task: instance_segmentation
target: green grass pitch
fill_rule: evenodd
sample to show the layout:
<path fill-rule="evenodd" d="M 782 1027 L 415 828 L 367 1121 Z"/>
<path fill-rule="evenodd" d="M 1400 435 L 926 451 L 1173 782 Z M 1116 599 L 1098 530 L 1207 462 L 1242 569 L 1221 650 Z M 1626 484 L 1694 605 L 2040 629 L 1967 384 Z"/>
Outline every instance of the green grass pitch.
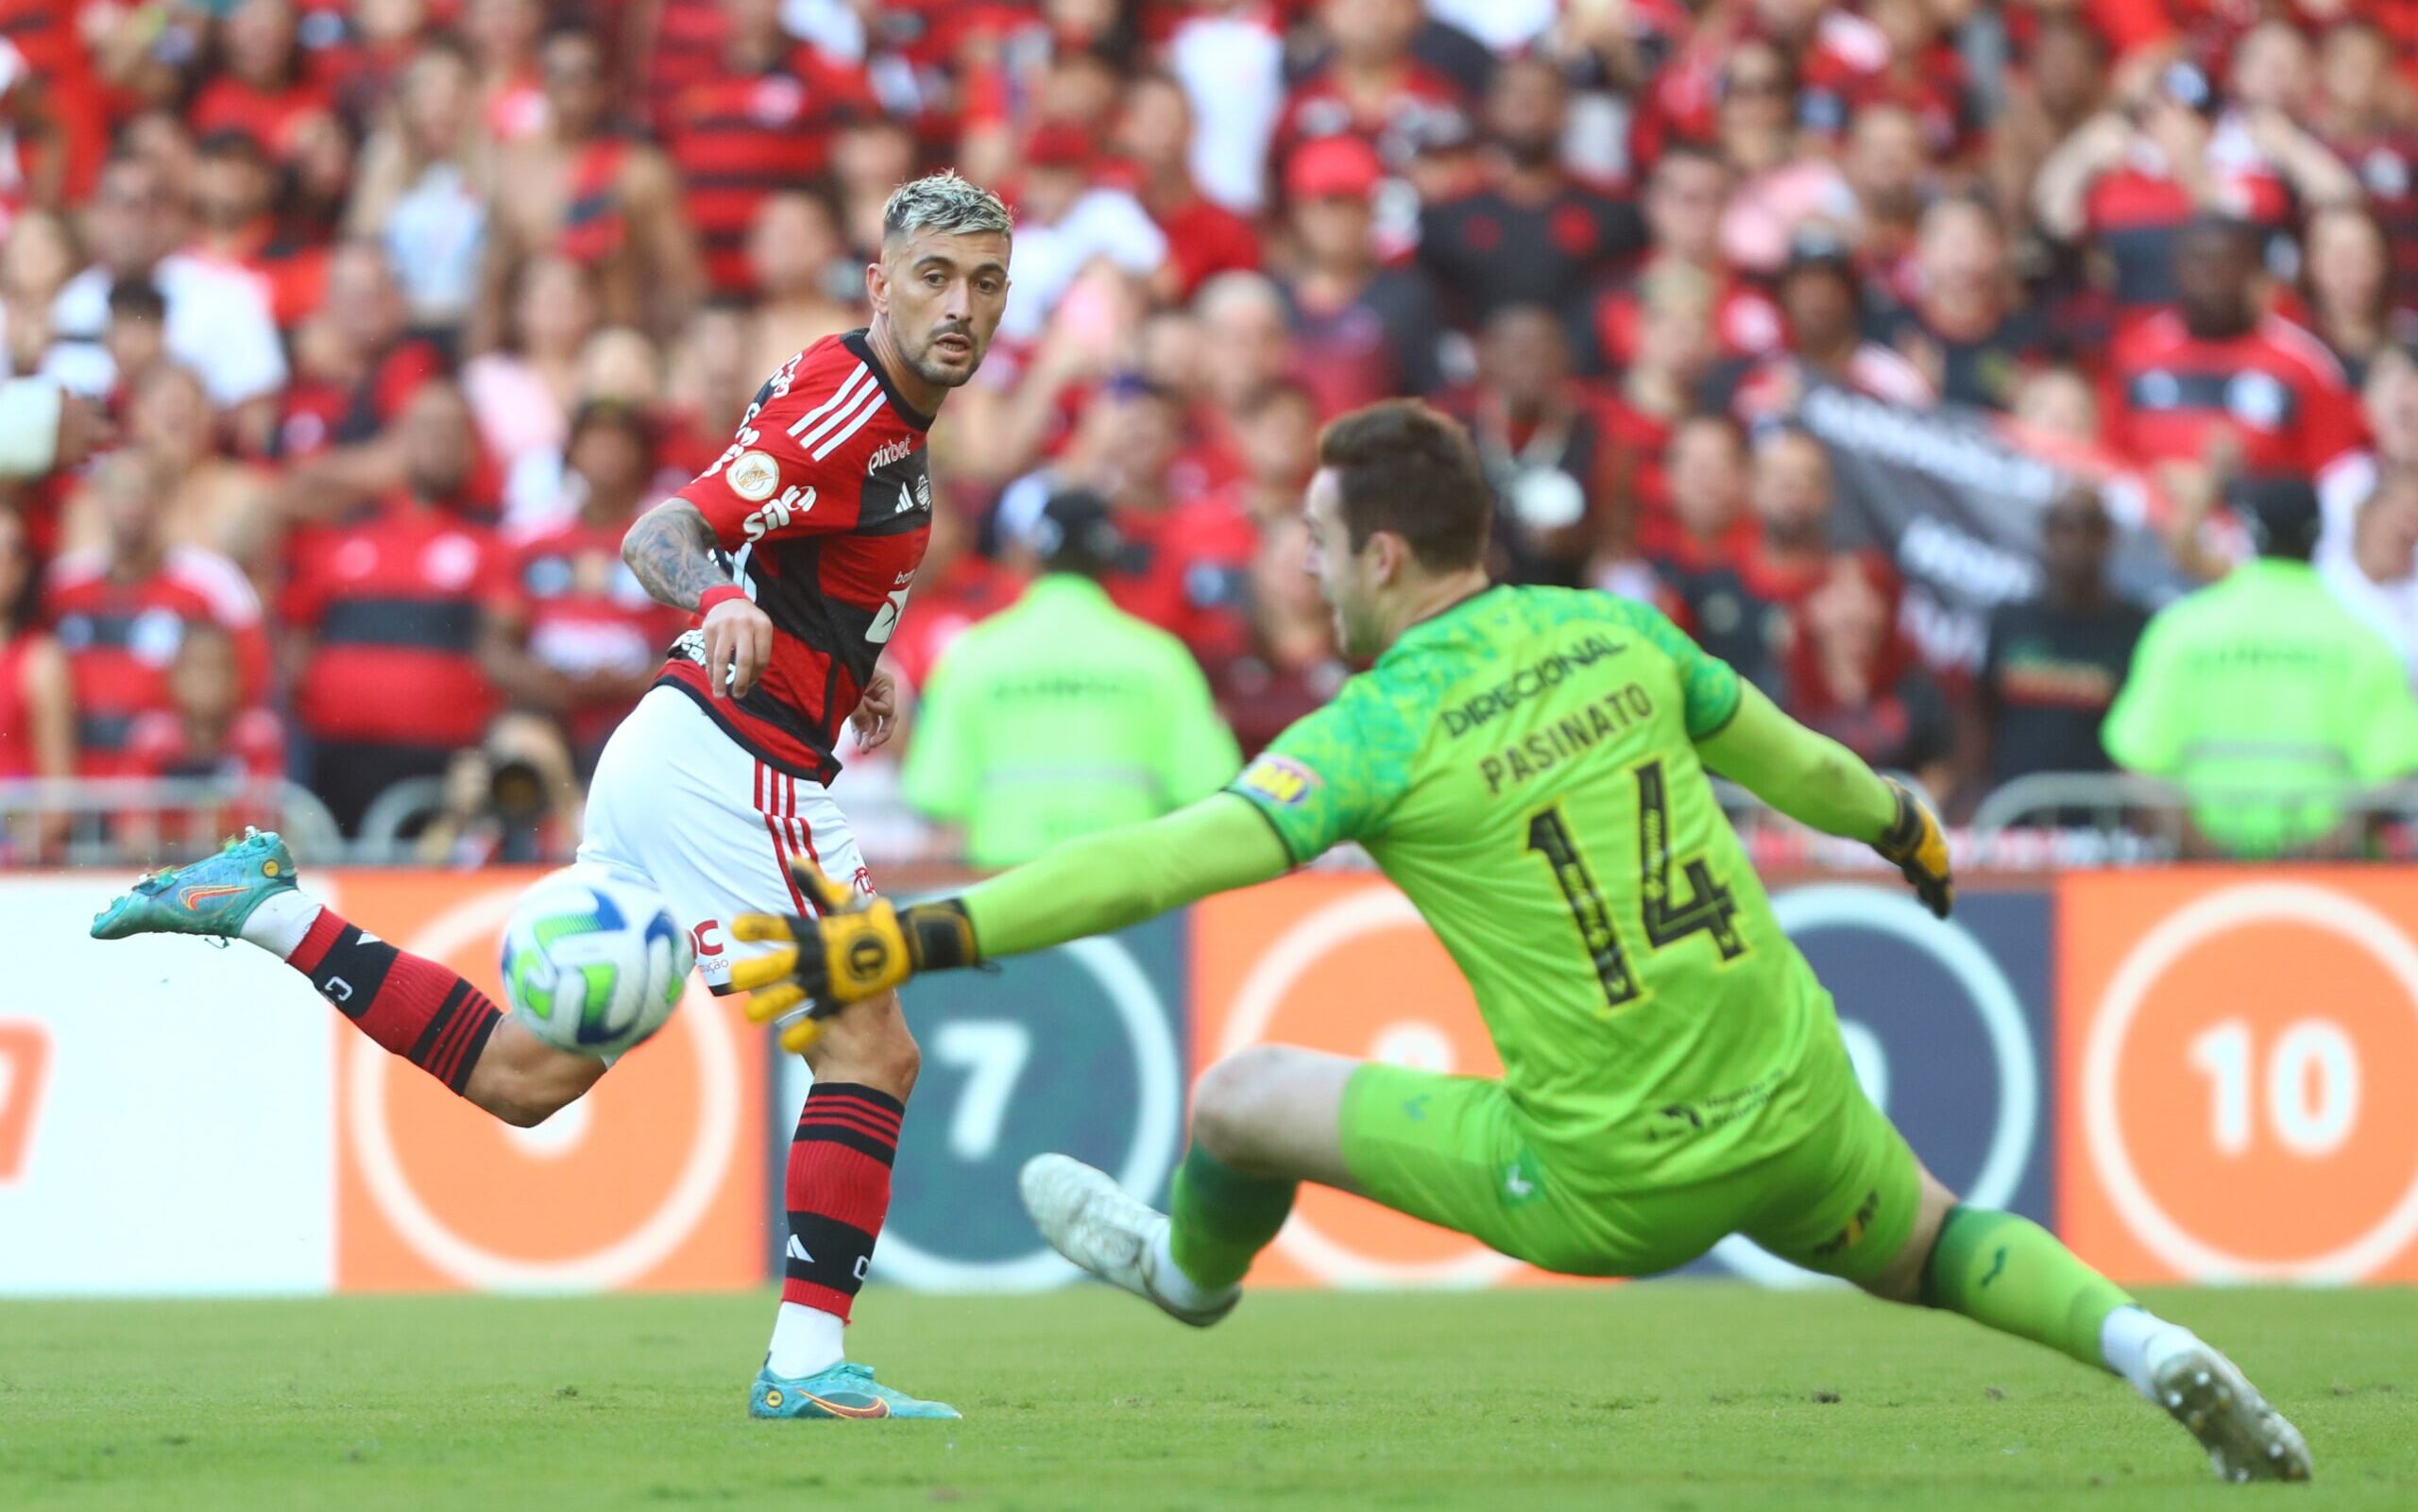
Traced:
<path fill-rule="evenodd" d="M 2183 1435 L 2111 1380 L 1959 1320 L 1832 1294 L 1781 1296 L 1729 1284 L 1670 1284 L 1474 1295 L 1258 1294 L 1223 1326 L 1196 1334 L 1099 1288 L 1001 1300 L 868 1294 L 851 1348 L 903 1387 L 953 1400 L 968 1416 L 961 1424 L 752 1423 L 742 1395 L 762 1350 L 770 1296 L 539 1300 L 415 1298 L 208 1303 L 0 1304 L 0 1507 L 187 1509 L 694 1507 L 1070 1509 L 1646 1508 L 1656 1512 L 2210 1507 L 2418 1507 L 2418 1293 L 2190 1291 L 2144 1299 L 2228 1349 L 2307 1433 L 2319 1466 L 2314 1487 L 2220 1486 Z"/>

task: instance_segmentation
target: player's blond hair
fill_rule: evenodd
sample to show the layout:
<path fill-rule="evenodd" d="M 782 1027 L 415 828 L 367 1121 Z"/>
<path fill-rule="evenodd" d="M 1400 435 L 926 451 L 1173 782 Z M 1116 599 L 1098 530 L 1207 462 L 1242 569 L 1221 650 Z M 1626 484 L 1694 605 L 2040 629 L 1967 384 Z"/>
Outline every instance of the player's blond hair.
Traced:
<path fill-rule="evenodd" d="M 959 176 L 954 170 L 945 170 L 901 184 L 886 201 L 883 213 L 884 241 L 928 229 L 946 234 L 1012 233 L 1012 216 L 998 195 Z"/>

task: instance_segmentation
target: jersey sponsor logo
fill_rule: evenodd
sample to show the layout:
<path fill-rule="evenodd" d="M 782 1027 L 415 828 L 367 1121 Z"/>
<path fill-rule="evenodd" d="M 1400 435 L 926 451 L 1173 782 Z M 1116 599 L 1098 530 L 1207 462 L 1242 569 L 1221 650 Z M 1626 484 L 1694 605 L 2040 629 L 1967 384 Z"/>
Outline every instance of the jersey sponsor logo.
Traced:
<path fill-rule="evenodd" d="M 886 443 L 876 449 L 868 460 L 866 470 L 869 475 L 886 466 L 904 460 L 911 454 L 913 448 L 911 438 L 901 437 Z"/>
<path fill-rule="evenodd" d="M 1610 739 L 1653 716 L 1654 703 L 1639 684 L 1630 683 L 1583 706 L 1580 710 L 1480 760 L 1478 770 L 1490 794 L 1500 794 L 1507 780 L 1515 785 L 1526 782 L 1569 758 L 1585 754 L 1599 740 Z"/>
<path fill-rule="evenodd" d="M 744 534 L 749 542 L 760 541 L 768 535 L 788 527 L 795 518 L 810 511 L 816 500 L 816 490 L 811 486 L 792 485 L 762 508 L 748 515 L 741 523 Z"/>
<path fill-rule="evenodd" d="M 1458 705 L 1442 711 L 1446 733 L 1455 739 L 1522 703 L 1537 697 L 1604 658 L 1625 652 L 1626 642 L 1614 642 L 1599 635 L 1589 635 L 1573 649 L 1553 653 Z"/>
<path fill-rule="evenodd" d="M 772 497 L 781 484 L 779 464 L 768 453 L 759 450 L 747 450 L 732 462 L 727 471 L 726 484 L 738 497 L 752 502 L 760 502 Z"/>
<path fill-rule="evenodd" d="M 1287 807 L 1301 807 L 1322 781 L 1316 772 L 1296 760 L 1274 753 L 1264 753 L 1252 763 L 1236 780 L 1239 788 Z"/>

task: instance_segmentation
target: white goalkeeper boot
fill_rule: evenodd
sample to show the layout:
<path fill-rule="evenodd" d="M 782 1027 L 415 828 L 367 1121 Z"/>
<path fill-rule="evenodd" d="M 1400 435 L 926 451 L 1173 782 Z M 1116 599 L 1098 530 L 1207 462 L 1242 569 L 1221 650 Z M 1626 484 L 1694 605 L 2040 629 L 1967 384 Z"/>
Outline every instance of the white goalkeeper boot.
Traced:
<path fill-rule="evenodd" d="M 1019 1191 L 1025 1207 L 1045 1238 L 1067 1260 L 1098 1278 L 1146 1300 L 1178 1321 L 1204 1329 L 1228 1316 L 1241 1298 L 1239 1284 L 1207 1293 L 1184 1277 L 1167 1254 L 1168 1217 L 1127 1195 L 1108 1174 L 1063 1154 L 1046 1153 L 1027 1161 L 1019 1175 Z"/>
<path fill-rule="evenodd" d="M 2154 1354 L 2148 1363 L 2153 1399 L 2203 1445 L 2219 1477 L 2233 1482 L 2258 1480 L 2308 1481 L 2312 1471 L 2311 1458 L 2302 1433 L 2273 1408 L 2230 1359 L 2187 1333 L 2171 1349 Z"/>

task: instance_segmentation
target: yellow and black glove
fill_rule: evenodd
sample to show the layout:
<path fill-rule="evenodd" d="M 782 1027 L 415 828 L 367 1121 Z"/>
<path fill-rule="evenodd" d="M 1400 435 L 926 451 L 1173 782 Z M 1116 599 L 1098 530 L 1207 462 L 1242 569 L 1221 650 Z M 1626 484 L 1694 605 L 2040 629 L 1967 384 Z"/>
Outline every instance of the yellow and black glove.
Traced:
<path fill-rule="evenodd" d="M 1925 906 L 1939 919 L 1949 918 L 1954 903 L 1954 886 L 1946 839 L 1934 816 L 1907 788 L 1893 779 L 1887 782 L 1897 803 L 1895 819 L 1872 847 L 1884 858 L 1896 864 Z"/>
<path fill-rule="evenodd" d="M 954 899 L 900 908 L 878 896 L 855 892 L 832 882 L 811 862 L 797 860 L 791 867 L 800 891 L 816 911 L 812 917 L 753 913 L 737 916 L 729 926 L 736 941 L 782 943 L 786 946 L 735 964 L 730 985 L 750 992 L 745 1011 L 752 1022 L 769 1023 L 806 1006 L 806 1015 L 784 1028 L 780 1042 L 784 1050 L 801 1054 L 821 1036 L 822 1020 L 853 1004 L 894 988 L 917 973 L 978 964 L 972 926 L 962 904 Z"/>

